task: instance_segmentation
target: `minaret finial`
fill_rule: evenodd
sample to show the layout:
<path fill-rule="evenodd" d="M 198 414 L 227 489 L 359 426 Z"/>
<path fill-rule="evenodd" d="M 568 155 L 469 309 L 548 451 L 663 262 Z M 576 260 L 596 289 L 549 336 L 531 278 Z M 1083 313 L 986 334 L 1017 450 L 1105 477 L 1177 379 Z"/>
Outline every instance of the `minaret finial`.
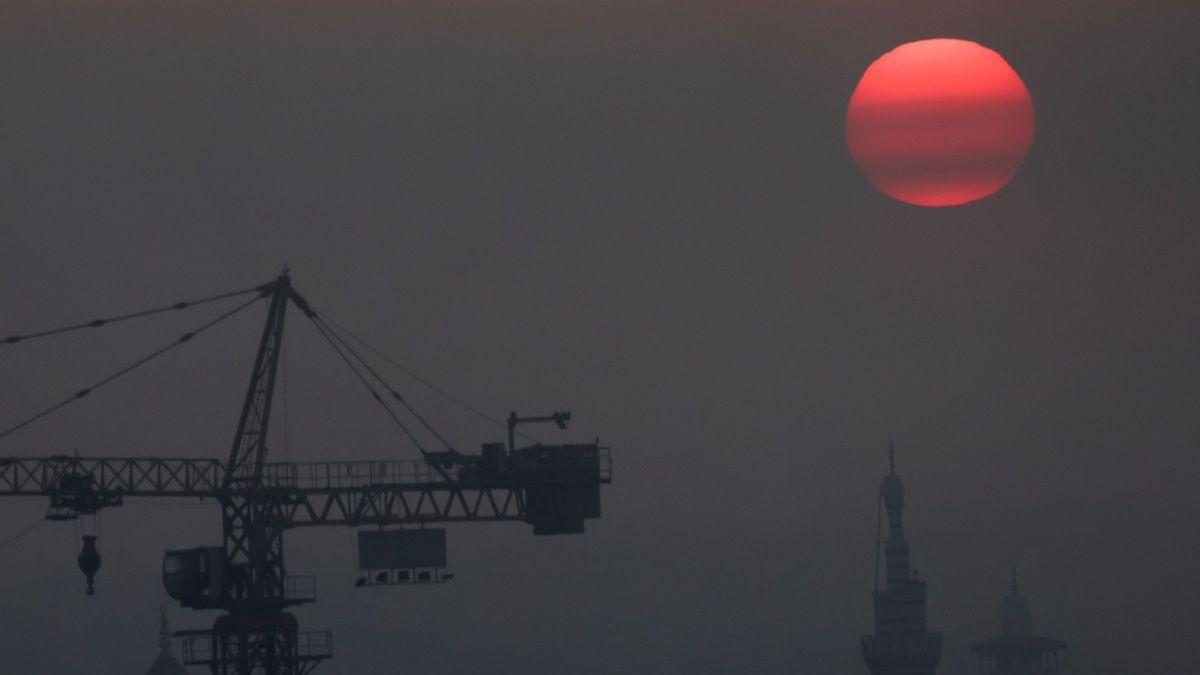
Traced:
<path fill-rule="evenodd" d="M 895 474 L 895 463 L 894 440 L 889 438 L 889 465 L 890 473 Z"/>

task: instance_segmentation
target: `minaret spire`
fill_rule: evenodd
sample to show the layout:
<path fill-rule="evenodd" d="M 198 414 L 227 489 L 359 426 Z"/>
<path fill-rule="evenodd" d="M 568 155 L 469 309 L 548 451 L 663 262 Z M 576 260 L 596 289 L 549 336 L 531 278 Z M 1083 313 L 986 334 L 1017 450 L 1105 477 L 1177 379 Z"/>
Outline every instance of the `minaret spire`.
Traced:
<path fill-rule="evenodd" d="M 875 633 L 862 639 L 863 656 L 872 675 L 932 675 L 940 659 L 942 642 L 941 634 L 928 632 L 925 611 L 926 585 L 910 567 L 909 548 L 902 522 L 902 516 L 905 503 L 905 485 L 896 473 L 894 441 L 888 440 L 888 472 L 879 484 L 879 497 L 887 514 L 888 528 L 885 547 L 886 561 L 886 585 L 883 590 L 876 589 L 872 596 L 875 608 Z"/>
<path fill-rule="evenodd" d="M 886 558 L 886 571 L 887 589 L 894 590 L 909 583 L 911 576 L 909 564 L 909 550 L 902 523 L 905 491 L 903 482 L 895 472 L 895 456 L 894 443 L 889 442 L 889 473 L 881 480 L 880 493 L 888 518 L 888 531 L 885 548 Z"/>

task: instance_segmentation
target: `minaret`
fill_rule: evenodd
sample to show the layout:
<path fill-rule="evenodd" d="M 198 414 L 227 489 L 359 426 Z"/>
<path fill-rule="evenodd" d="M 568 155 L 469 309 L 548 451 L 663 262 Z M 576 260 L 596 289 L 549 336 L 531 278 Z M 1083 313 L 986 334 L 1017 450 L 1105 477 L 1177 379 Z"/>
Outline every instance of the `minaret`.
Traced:
<path fill-rule="evenodd" d="M 879 498 L 888 515 L 888 532 L 885 546 L 886 560 L 886 585 L 883 591 L 876 589 L 873 595 L 876 633 L 862 637 L 863 656 L 872 675 L 933 675 L 941 656 L 942 634 L 928 632 L 926 621 L 926 584 L 910 570 L 909 549 L 902 522 L 905 492 L 903 483 L 895 471 L 894 447 L 889 444 L 889 472 L 880 483 Z"/>
<path fill-rule="evenodd" d="M 1034 635 L 1032 618 L 1029 603 L 1019 593 L 1015 567 L 1012 572 L 1011 591 L 1001 602 L 1000 612 L 1001 636 L 971 646 L 971 652 L 978 655 L 981 672 L 987 675 L 997 674 L 1012 675 L 1055 675 L 1059 672 L 1058 653 L 1066 649 L 1066 643 L 1053 639 Z"/>
<path fill-rule="evenodd" d="M 145 675 L 188 675 L 188 671 L 175 659 L 170 650 L 170 634 L 167 621 L 167 610 L 165 605 L 160 605 L 160 624 L 158 645 L 161 652 Z"/>

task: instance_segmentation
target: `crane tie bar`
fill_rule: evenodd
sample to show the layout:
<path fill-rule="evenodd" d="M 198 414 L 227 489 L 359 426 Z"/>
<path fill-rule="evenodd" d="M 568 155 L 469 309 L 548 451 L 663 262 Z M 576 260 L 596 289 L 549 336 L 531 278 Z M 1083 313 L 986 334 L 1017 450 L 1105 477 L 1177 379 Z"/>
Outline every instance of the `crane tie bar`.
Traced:
<path fill-rule="evenodd" d="M 133 371 L 157 357 L 181 345 L 190 341 L 196 336 L 262 299 L 259 295 L 224 313 L 193 330 L 183 334 L 175 340 L 92 385 L 81 389 L 71 396 L 0 432 L 0 440 L 19 430 L 75 401 L 84 398 L 97 389 Z"/>
<path fill-rule="evenodd" d="M 374 400 L 381 405 L 392 420 L 403 432 L 423 456 L 428 453 L 418 439 L 408 427 L 401 420 L 355 365 L 351 359 L 339 346 L 334 336 L 330 335 L 326 328 L 314 315 L 311 318 L 316 329 L 365 388 Z"/>
<path fill-rule="evenodd" d="M 489 422 L 502 429 L 506 428 L 506 422 L 488 414 L 446 391 L 373 346 L 355 334 L 326 313 L 322 312 L 318 315 L 322 322 L 326 323 L 337 329 L 364 348 L 420 384 L 454 404 L 484 420 Z M 538 442 L 531 436 L 518 430 L 515 434 L 531 442 Z"/>
<path fill-rule="evenodd" d="M 322 315 L 314 310 L 314 315 L 313 321 L 330 334 L 382 387 L 386 389 L 393 399 L 400 403 L 423 426 L 450 452 L 457 452 L 455 448 L 433 427 L 429 424 L 425 418 L 419 414 L 413 406 L 392 386 L 344 339 L 335 331 Z"/>
<path fill-rule="evenodd" d="M 90 328 L 99 328 L 110 324 L 154 315 L 171 311 L 177 311 L 230 298 L 252 293 L 261 293 L 266 291 L 269 284 L 252 288 L 223 293 L 217 295 L 191 300 L 178 302 L 173 304 L 131 313 L 93 320 L 32 333 L 11 335 L 0 341 L 0 345 L 10 345 L 32 339 L 51 336 L 63 333 Z"/>

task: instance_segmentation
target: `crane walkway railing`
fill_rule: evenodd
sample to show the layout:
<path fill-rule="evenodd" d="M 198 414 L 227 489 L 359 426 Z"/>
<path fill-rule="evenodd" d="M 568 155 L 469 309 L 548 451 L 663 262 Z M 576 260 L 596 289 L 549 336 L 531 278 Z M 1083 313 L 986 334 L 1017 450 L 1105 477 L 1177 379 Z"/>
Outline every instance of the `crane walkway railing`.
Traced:
<path fill-rule="evenodd" d="M 387 460 L 302 463 L 273 463 L 263 464 L 262 486 L 303 490 L 336 490 L 390 486 L 424 486 L 446 483 L 447 477 L 451 481 L 475 482 L 486 481 L 489 476 L 498 483 L 522 474 L 501 471 L 491 474 L 478 470 L 479 456 L 465 456 L 465 461 L 458 463 L 445 462 L 436 467 L 433 462 L 424 460 Z M 597 478 L 602 484 L 611 482 L 612 464 L 609 448 L 596 448 L 595 452 L 598 466 Z"/>
<path fill-rule="evenodd" d="M 130 496 L 151 495 L 210 496 L 220 487 L 224 472 L 224 465 L 215 459 L 115 458 L 110 457 L 94 458 L 59 455 L 45 458 L 0 457 L 0 494 L 19 495 L 53 495 L 68 491 L 77 494 L 81 492 L 118 493 Z"/>
<path fill-rule="evenodd" d="M 0 457 L 0 495 L 43 495 L 96 493 L 147 496 L 216 497 L 220 492 L 225 473 L 225 464 L 217 459 L 181 458 L 84 457 L 57 455 L 49 457 Z M 447 477 L 452 482 L 510 482 L 514 477 L 539 478 L 543 472 L 525 470 L 529 467 L 488 472 L 480 469 L 479 456 L 464 456 L 461 462 L 436 465 L 427 460 L 368 460 L 303 463 L 268 463 L 263 465 L 262 486 L 305 491 L 327 491 L 365 488 L 446 485 Z M 611 483 L 612 461 L 608 448 L 596 448 L 597 477 L 601 483 Z"/>
<path fill-rule="evenodd" d="M 357 461 L 300 463 L 270 463 L 263 465 L 263 486 L 305 490 L 341 489 L 385 485 L 419 484 L 445 481 L 434 466 L 422 460 L 403 460 L 369 461 Z M 453 466 L 445 470 L 452 479 L 457 477 L 459 467 Z"/>
<path fill-rule="evenodd" d="M 173 634 L 181 639 L 181 654 L 183 663 L 190 666 L 236 666 L 239 656 L 236 652 L 236 643 L 234 653 L 222 655 L 214 650 L 212 631 L 178 631 Z M 280 661 L 300 664 L 321 661 L 331 658 L 333 654 L 333 643 L 331 631 L 302 631 L 294 634 L 295 641 L 293 653 L 281 656 Z"/>

